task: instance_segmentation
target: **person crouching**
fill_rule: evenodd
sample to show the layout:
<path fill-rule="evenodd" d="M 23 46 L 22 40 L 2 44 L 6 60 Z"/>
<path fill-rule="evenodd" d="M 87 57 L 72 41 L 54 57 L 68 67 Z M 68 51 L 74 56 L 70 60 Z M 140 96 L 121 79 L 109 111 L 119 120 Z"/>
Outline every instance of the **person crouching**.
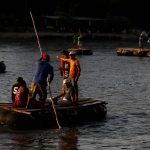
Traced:
<path fill-rule="evenodd" d="M 73 86 L 72 87 L 71 83 L 69 79 L 64 79 L 63 81 L 63 85 L 61 94 L 53 98 L 54 102 L 56 103 L 57 101 L 57 104 L 63 105 L 67 105 L 74 104 L 75 100 L 75 92 Z M 60 98 L 61 97 L 61 99 L 57 99 Z"/>

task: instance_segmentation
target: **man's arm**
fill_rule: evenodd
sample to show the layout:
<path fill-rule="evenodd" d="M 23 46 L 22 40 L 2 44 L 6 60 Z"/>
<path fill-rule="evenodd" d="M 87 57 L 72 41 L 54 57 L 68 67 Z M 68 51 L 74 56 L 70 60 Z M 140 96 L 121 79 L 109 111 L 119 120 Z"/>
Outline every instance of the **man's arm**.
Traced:
<path fill-rule="evenodd" d="M 60 94 L 54 97 L 53 98 L 54 102 L 55 101 L 59 100 L 57 99 L 65 95 L 64 90 L 64 88 L 62 88 L 62 90 Z"/>
<path fill-rule="evenodd" d="M 47 80 L 48 84 L 50 85 L 54 77 L 54 73 L 50 74 L 49 73 Z"/>
<path fill-rule="evenodd" d="M 70 59 L 69 58 L 65 59 L 67 58 L 59 58 L 62 60 L 68 62 L 70 62 Z"/>

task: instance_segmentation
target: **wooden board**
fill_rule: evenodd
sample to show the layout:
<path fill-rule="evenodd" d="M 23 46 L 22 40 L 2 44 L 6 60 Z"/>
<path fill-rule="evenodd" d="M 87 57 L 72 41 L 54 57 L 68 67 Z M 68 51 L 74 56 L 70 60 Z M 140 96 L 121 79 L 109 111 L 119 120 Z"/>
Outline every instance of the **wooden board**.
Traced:
<path fill-rule="evenodd" d="M 19 113 L 30 115 L 31 115 L 31 112 L 29 112 L 24 109 L 20 109 L 12 108 L 11 106 L 11 108 L 7 106 L 0 106 L 0 109 L 9 111 Z"/>

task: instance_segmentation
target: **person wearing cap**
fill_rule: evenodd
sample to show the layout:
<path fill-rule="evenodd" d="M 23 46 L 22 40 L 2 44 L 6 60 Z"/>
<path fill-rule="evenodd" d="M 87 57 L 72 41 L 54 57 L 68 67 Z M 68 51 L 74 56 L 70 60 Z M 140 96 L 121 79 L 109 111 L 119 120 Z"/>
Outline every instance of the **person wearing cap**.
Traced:
<path fill-rule="evenodd" d="M 15 97 L 15 101 L 13 103 L 13 107 L 17 107 L 21 108 L 26 107 L 27 102 L 28 98 L 29 90 L 27 86 L 25 81 L 20 78 L 20 86 L 16 93 Z"/>
<path fill-rule="evenodd" d="M 45 103 L 47 96 L 47 83 L 48 81 L 49 86 L 52 81 L 54 77 L 54 74 L 53 67 L 49 62 L 50 60 L 49 55 L 45 54 L 44 52 L 41 56 L 40 60 L 38 60 L 36 64 L 36 68 L 33 78 L 31 85 L 31 87 L 28 101 L 27 106 L 28 108 L 29 103 L 36 100 L 37 93 L 39 96 L 39 101 L 41 105 L 41 108 L 44 108 Z"/>
<path fill-rule="evenodd" d="M 69 79 L 64 79 L 63 81 L 63 85 L 61 94 L 53 98 L 54 102 L 58 104 L 69 105 L 67 104 L 71 105 L 69 104 L 74 104 L 75 98 L 75 92 L 73 86 L 72 87 L 71 83 Z M 62 97 L 62 99 L 58 99 L 61 97 Z"/>
<path fill-rule="evenodd" d="M 14 103 L 16 94 L 21 84 L 22 81 L 23 83 L 23 78 L 22 77 L 18 77 L 16 80 L 16 82 L 17 83 L 13 84 L 11 92 L 11 95 L 12 103 Z"/>
<path fill-rule="evenodd" d="M 70 63 L 62 60 L 60 60 L 60 67 L 59 68 L 61 77 L 63 77 L 63 79 L 70 77 L 69 76 Z M 61 50 L 61 57 L 64 58 L 68 59 L 69 57 L 69 52 L 67 50 L 63 50 L 62 52 Z"/>
<path fill-rule="evenodd" d="M 69 59 L 61 58 L 60 59 L 64 61 L 66 61 L 70 63 L 69 78 L 73 87 L 74 87 L 75 93 L 75 102 L 73 103 L 77 103 L 78 101 L 78 80 L 80 76 L 81 71 L 80 64 L 79 60 L 76 58 L 76 53 L 75 51 L 71 51 L 69 54 L 70 58 L 69 56 Z"/>

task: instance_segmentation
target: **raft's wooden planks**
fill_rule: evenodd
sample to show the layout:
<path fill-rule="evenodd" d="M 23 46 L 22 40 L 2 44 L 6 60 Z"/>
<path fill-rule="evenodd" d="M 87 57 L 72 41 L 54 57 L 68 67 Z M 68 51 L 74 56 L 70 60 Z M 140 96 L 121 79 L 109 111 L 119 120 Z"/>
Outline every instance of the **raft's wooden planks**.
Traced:
<path fill-rule="evenodd" d="M 93 99 L 93 98 L 88 97 L 86 98 L 80 98 L 78 102 L 78 105 L 66 105 L 68 106 L 64 105 L 66 106 L 60 105 L 55 105 L 56 109 L 68 109 L 72 108 L 85 106 L 93 104 L 97 104 L 98 103 L 103 104 L 101 103 L 108 104 L 105 102 L 101 101 L 97 99 Z M 29 116 L 32 112 L 41 111 L 43 110 L 39 108 L 25 109 L 27 108 L 14 108 L 12 107 L 12 103 L 0 103 L 0 109 L 11 111 L 18 113 L 28 114 Z M 51 103 L 46 103 L 46 107 L 48 110 L 48 106 L 50 108 L 52 107 L 47 105 Z"/>
<path fill-rule="evenodd" d="M 64 105 L 55 105 L 56 110 L 59 109 L 57 110 L 64 109 L 69 109 L 79 107 L 81 107 L 85 104 L 89 104 L 89 105 L 93 103 L 93 104 L 96 103 L 103 103 L 103 102 L 96 100 L 91 100 L 91 98 L 86 99 L 88 98 L 80 100 L 78 105 L 66 105 L 68 106 Z M 28 109 L 25 111 L 33 112 L 40 111 L 43 109 Z M 49 106 L 50 109 L 52 107 L 50 106 Z M 46 107 L 48 110 L 48 106 Z"/>
<path fill-rule="evenodd" d="M 11 108 L 6 106 L 0 106 L 0 109 L 14 112 L 19 113 L 30 115 L 31 115 L 31 113 L 23 109 L 12 108 L 11 106 Z"/>

